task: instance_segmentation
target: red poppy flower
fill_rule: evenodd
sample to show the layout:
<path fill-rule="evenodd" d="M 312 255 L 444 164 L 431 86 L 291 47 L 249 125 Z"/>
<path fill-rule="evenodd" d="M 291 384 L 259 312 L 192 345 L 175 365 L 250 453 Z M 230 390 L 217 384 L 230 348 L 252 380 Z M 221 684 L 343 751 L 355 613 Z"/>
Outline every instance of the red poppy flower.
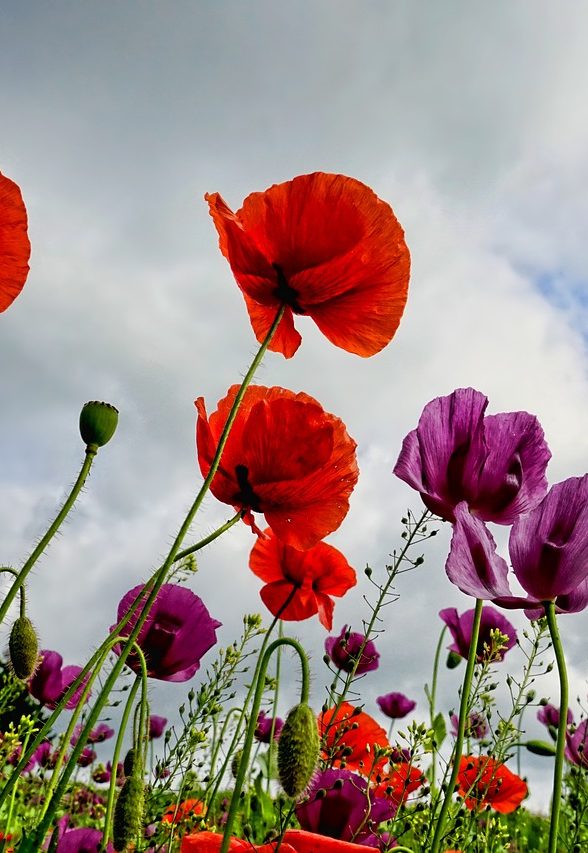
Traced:
<path fill-rule="evenodd" d="M 410 266 L 410 257 L 402 229 L 389 205 L 378 198 L 371 189 L 355 179 L 340 175 L 316 172 L 271 187 L 264 192 L 250 194 L 235 214 L 218 193 L 205 195 L 219 237 L 219 247 L 229 263 L 245 301 L 255 335 L 260 342 L 264 340 L 280 305 L 288 306 L 269 347 L 291 358 L 300 345 L 301 337 L 294 327 L 293 314 L 310 316 L 329 340 L 337 346 L 364 357 L 374 355 L 389 343 L 397 329 L 406 303 Z"/>
<path fill-rule="evenodd" d="M 183 853 L 219 853 L 223 837 L 223 834 L 205 831 L 183 836 L 180 851 Z M 274 853 L 276 846 L 274 843 L 270 843 L 257 846 L 253 846 L 251 842 L 235 838 L 231 838 L 228 849 L 229 853 Z M 282 853 L 297 853 L 297 851 L 287 843 L 282 843 L 279 848 Z"/>
<path fill-rule="evenodd" d="M 284 833 L 284 842 L 291 846 L 295 853 L 366 853 L 373 847 L 342 840 L 322 835 L 304 830 L 290 829 Z M 283 845 L 279 849 L 281 850 L 285 849 Z"/>
<path fill-rule="evenodd" d="M 369 715 L 347 702 L 342 702 L 336 713 L 334 708 L 329 709 L 318 716 L 319 731 L 323 746 L 332 765 L 339 766 L 343 760 L 345 768 L 369 775 L 373 769 L 380 773 L 387 762 L 387 758 L 381 758 L 374 769 L 374 745 L 383 748 L 390 747 L 385 730 Z"/>
<path fill-rule="evenodd" d="M 330 596 L 334 595 L 340 597 L 356 584 L 356 574 L 342 554 L 332 546 L 321 542 L 306 551 L 300 551 L 283 543 L 268 529 L 265 538 L 259 538 L 251 551 L 249 564 L 251 571 L 266 583 L 260 592 L 263 602 L 273 615 L 287 621 L 302 621 L 318 613 L 321 623 L 327 630 L 331 630 L 334 604 Z M 293 596 L 285 609 L 279 612 L 292 594 Z"/>
<path fill-rule="evenodd" d="M 23 288 L 29 271 L 30 244 L 27 233 L 27 214 L 19 187 L 12 181 L 0 173 L 0 313 L 7 309 Z"/>
<path fill-rule="evenodd" d="M 463 756 L 460 761 L 460 768 L 458 777 L 459 795 L 464 797 L 466 806 L 470 809 L 477 809 L 488 806 L 501 813 L 506 814 L 515 810 L 527 795 L 527 785 L 520 777 L 513 773 L 504 765 L 487 756 Z"/>
<path fill-rule="evenodd" d="M 382 777 L 380 783 L 375 787 L 374 792 L 376 796 L 383 796 L 389 798 L 398 806 L 406 800 L 410 794 L 422 787 L 426 782 L 426 778 L 420 770 L 412 765 L 408 762 L 400 762 L 392 765 L 391 770 Z"/>
<path fill-rule="evenodd" d="M 202 814 L 204 809 L 202 802 L 195 798 L 191 798 L 179 803 L 174 803 L 169 806 L 164 813 L 161 819 L 161 823 L 179 823 L 183 821 Z"/>
<path fill-rule="evenodd" d="M 355 453 L 356 444 L 349 436 L 341 420 L 323 410 L 319 403 L 307 394 L 294 392 L 278 387 L 249 386 L 245 394 L 211 485 L 211 491 L 218 499 L 244 512 L 244 520 L 260 535 L 252 512 L 262 512 L 274 532 L 286 545 L 305 550 L 339 527 L 349 508 L 349 497 L 357 481 L 358 471 Z M 200 468 L 204 477 L 208 474 L 220 436 L 239 386 L 235 385 L 219 403 L 217 411 L 208 418 L 203 398 L 198 398 L 197 447 Z"/>

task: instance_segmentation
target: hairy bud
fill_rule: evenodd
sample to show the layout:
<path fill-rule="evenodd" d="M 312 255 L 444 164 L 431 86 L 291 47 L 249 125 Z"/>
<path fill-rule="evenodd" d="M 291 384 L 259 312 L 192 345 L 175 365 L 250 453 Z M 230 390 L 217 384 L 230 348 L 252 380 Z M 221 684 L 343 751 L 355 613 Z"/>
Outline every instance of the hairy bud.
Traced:
<path fill-rule="evenodd" d="M 29 618 L 21 615 L 13 624 L 9 640 L 9 651 L 10 661 L 15 675 L 20 679 L 25 680 L 31 677 L 36 667 L 39 651 L 37 634 Z"/>
<path fill-rule="evenodd" d="M 142 832 L 144 805 L 144 786 L 141 776 L 133 773 L 125 782 L 120 792 L 115 806 L 113 826 L 113 846 L 115 851 L 124 851 L 130 843 L 136 839 Z"/>
<path fill-rule="evenodd" d="M 305 789 L 310 781 L 318 760 L 320 743 L 316 718 L 311 708 L 305 703 L 301 703 L 290 710 L 281 733 L 278 748 L 278 773 L 281 784 L 287 795 L 292 798 L 298 798 Z"/>

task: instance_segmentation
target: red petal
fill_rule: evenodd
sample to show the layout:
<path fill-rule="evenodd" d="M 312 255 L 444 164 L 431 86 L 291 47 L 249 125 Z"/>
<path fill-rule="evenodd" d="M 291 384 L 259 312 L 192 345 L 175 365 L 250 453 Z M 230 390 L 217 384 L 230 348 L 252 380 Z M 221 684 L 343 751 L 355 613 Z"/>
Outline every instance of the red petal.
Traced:
<path fill-rule="evenodd" d="M 27 214 L 19 187 L 12 181 L 0 173 L 0 312 L 6 310 L 21 291 L 26 281 L 29 269 L 28 261 L 30 256 L 30 244 L 27 233 Z"/>

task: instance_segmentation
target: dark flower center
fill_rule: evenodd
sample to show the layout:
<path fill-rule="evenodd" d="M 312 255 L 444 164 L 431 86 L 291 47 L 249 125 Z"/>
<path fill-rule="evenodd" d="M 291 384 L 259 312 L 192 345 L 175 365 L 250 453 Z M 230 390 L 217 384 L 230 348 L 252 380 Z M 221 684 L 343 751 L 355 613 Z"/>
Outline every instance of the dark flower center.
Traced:
<path fill-rule="evenodd" d="M 248 480 L 248 467 L 240 464 L 235 466 L 235 472 L 239 490 L 233 497 L 233 501 L 237 504 L 256 512 L 262 512 L 259 496 L 255 493 Z"/>
<path fill-rule="evenodd" d="M 278 264 L 273 264 L 277 279 L 277 286 L 274 292 L 278 299 L 290 307 L 295 314 L 306 314 L 305 310 L 298 304 L 298 295 L 295 289 L 290 286 L 282 269 Z"/>

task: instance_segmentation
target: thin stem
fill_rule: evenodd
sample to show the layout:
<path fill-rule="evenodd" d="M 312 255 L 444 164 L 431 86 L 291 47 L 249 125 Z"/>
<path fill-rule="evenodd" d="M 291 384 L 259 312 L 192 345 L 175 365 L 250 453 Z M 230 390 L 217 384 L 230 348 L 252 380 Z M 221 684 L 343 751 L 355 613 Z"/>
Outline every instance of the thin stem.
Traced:
<path fill-rule="evenodd" d="M 559 722 L 558 727 L 554 768 L 550 830 L 548 848 L 548 853 L 556 853 L 557 847 L 559 819 L 561 804 L 562 777 L 563 773 L 567 728 L 568 696 L 569 690 L 565 658 L 558 628 L 554 601 L 545 601 L 544 607 L 557 664 L 560 686 Z"/>
<path fill-rule="evenodd" d="M 447 626 L 445 624 L 439 636 L 434 659 L 431 687 L 427 692 L 429 708 L 431 729 L 434 729 L 436 695 L 440 657 Z M 436 769 L 436 762 L 437 750 L 440 744 L 435 744 L 432 753 L 431 775 L 430 779 L 431 791 L 435 793 Z"/>
<path fill-rule="evenodd" d="M 65 519 L 83 487 L 89 473 L 97 449 L 94 445 L 87 447 L 85 457 L 79 474 L 70 493 L 53 522 L 17 575 L 0 608 L 0 623 L 2 623 L 16 595 L 23 585 L 29 573 Z"/>
<path fill-rule="evenodd" d="M 270 731 L 270 738 L 268 750 L 268 773 L 266 783 L 266 790 L 269 795 L 271 784 L 271 776 L 272 760 L 274 748 L 274 737 L 279 695 L 280 670 L 281 666 L 281 647 L 277 649 L 276 659 L 275 682 L 273 701 L 272 704 L 272 719 Z M 279 637 L 283 638 L 283 622 L 281 621 L 279 627 Z"/>
<path fill-rule="evenodd" d="M 452 772 L 446 789 L 441 811 L 438 818 L 432 843 L 431 853 L 438 853 L 443 836 L 447 817 L 459 772 L 460 761 L 462 754 L 469 709 L 470 692 L 477 655 L 477 648 L 483 604 L 482 599 L 476 599 L 468 659 L 462 687 L 457 736 L 453 752 L 453 763 Z"/>
<path fill-rule="evenodd" d="M 191 554 L 196 552 L 212 542 L 238 522 L 243 516 L 243 512 L 239 511 L 237 514 L 220 527 L 194 545 L 187 548 L 179 552 L 174 558 L 173 562 L 178 562 Z"/>

